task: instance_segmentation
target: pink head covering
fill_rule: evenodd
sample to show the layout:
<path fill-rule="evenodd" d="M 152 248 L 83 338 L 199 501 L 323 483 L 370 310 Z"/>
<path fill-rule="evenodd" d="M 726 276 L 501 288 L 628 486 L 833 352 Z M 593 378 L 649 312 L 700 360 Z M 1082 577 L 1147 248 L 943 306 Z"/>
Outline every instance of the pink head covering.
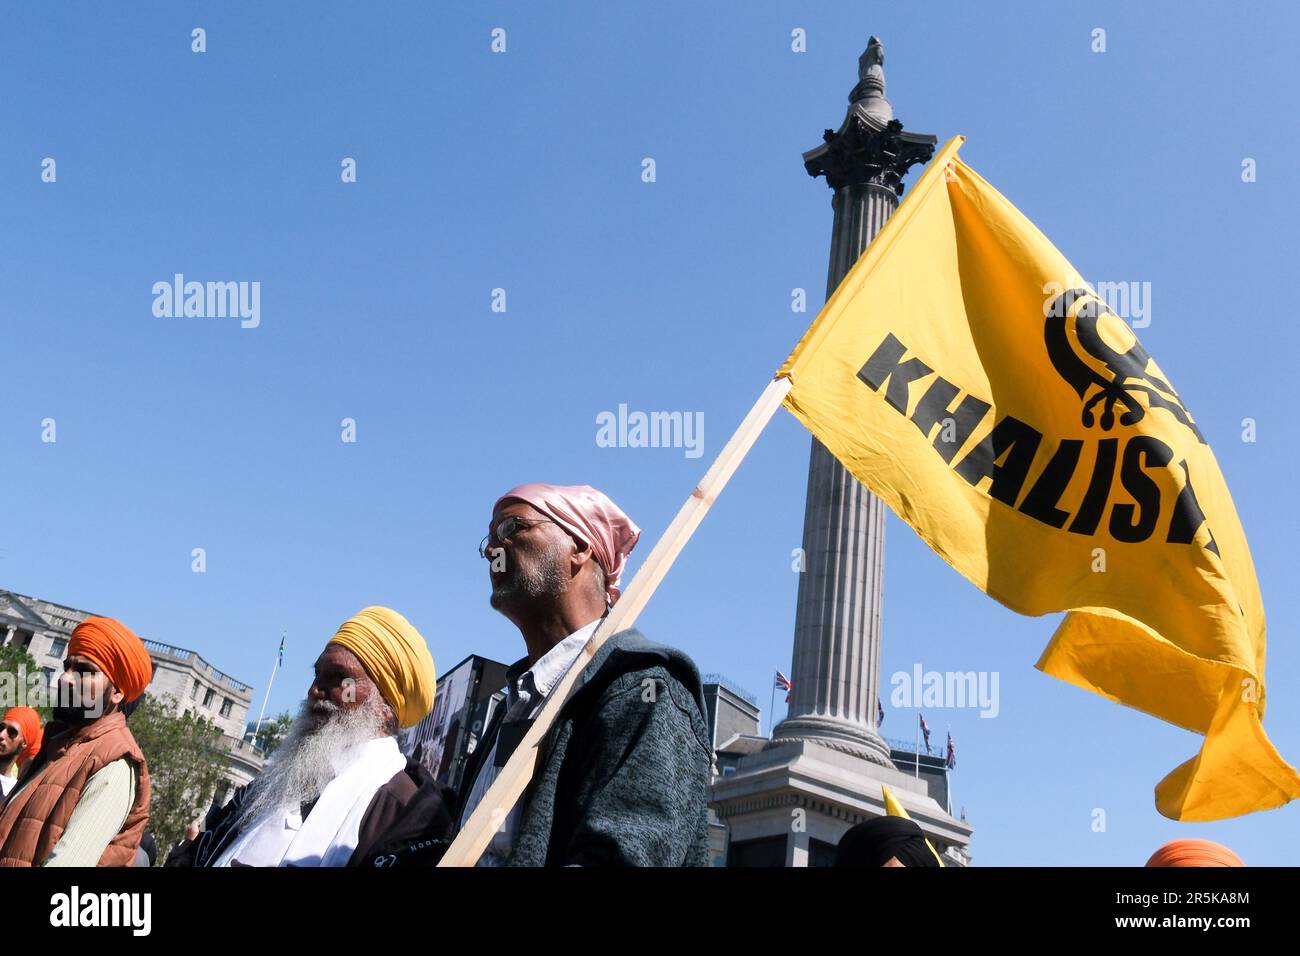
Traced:
<path fill-rule="evenodd" d="M 640 537 L 640 528 L 603 493 L 588 485 L 564 486 L 541 483 L 528 483 L 517 486 L 500 497 L 494 506 L 494 511 L 506 500 L 518 500 L 530 505 L 554 521 L 570 534 L 590 546 L 597 562 L 605 573 L 608 599 L 611 605 L 621 593 L 618 584 L 628 556 Z"/>

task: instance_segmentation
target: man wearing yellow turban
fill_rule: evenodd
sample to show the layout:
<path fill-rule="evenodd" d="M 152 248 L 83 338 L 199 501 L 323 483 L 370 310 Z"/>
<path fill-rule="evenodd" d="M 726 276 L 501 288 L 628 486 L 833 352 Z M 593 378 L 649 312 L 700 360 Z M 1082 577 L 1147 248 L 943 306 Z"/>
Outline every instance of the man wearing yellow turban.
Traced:
<path fill-rule="evenodd" d="M 327 646 L 345 649 L 353 654 L 390 708 L 399 727 L 405 729 L 419 723 L 432 709 L 435 693 L 436 675 L 434 662 L 423 637 L 402 615 L 385 607 L 368 607 L 342 625 Z"/>
<path fill-rule="evenodd" d="M 237 791 L 228 804 L 209 815 L 203 834 L 175 850 L 166 863 L 171 866 L 380 866 L 436 864 L 452 836 L 451 792 L 437 783 L 425 767 L 400 753 L 395 734 L 423 720 L 433 707 L 436 679 L 434 663 L 424 638 L 402 614 L 385 607 L 367 607 L 340 626 L 315 662 L 315 676 L 299 715 L 259 778 Z"/>
<path fill-rule="evenodd" d="M 151 787 L 146 761 L 126 723 L 124 707 L 141 697 L 152 678 L 153 663 L 142 641 L 128 627 L 115 619 L 91 616 L 76 626 L 70 637 L 51 721 L 44 730 L 44 742 L 12 791 L 0 817 L 0 867 L 55 866 L 132 866 L 149 816 Z"/>

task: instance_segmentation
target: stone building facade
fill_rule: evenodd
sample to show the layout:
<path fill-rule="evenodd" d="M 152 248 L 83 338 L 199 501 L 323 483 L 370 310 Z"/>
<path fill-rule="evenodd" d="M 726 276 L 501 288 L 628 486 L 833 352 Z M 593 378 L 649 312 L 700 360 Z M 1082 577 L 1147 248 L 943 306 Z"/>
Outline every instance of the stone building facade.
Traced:
<path fill-rule="evenodd" d="M 154 676 L 146 692 L 159 700 L 173 703 L 178 715 L 189 711 L 212 721 L 224 732 L 227 751 L 227 784 L 216 796 L 222 803 L 234 787 L 247 783 L 262 769 L 265 760 L 259 750 L 242 738 L 252 698 L 252 688 L 216 668 L 194 651 L 142 638 L 154 664 Z M 95 613 L 0 589 L 0 644 L 25 650 L 36 662 L 46 687 L 52 686 L 61 672 L 71 633 L 78 623 Z"/>

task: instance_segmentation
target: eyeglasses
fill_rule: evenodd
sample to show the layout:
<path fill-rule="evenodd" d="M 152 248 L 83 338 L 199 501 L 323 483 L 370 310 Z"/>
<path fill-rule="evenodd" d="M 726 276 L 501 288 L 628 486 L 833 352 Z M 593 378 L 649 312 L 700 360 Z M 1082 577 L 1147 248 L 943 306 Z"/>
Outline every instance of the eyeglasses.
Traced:
<path fill-rule="evenodd" d="M 482 540 L 477 548 L 481 557 L 488 559 L 489 545 L 502 543 L 508 540 L 518 531 L 539 525 L 550 519 L 529 519 L 511 515 L 504 518 L 496 524 Z"/>
<path fill-rule="evenodd" d="M 21 728 L 6 724 L 0 727 L 3 731 L 5 735 L 11 739 L 15 739 L 21 734 Z"/>

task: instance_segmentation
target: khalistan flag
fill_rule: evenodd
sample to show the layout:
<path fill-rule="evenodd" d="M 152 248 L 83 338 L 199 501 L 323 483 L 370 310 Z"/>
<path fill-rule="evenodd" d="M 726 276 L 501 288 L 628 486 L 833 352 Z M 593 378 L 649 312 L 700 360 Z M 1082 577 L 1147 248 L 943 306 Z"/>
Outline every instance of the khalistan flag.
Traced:
<path fill-rule="evenodd" d="M 1009 608 L 1028 615 L 1068 612 L 1036 666 L 1056 677 L 1205 736 L 1199 753 L 1157 783 L 1156 806 L 1167 817 L 1192 821 L 1220 819 L 1281 805 L 1300 794 L 1300 779 L 1264 733 L 1265 616 L 1247 541 L 1217 462 L 1187 403 L 1130 330 L 1031 221 L 957 157 L 960 136 L 946 146 L 834 293 L 778 374 L 792 383 L 784 404 L 843 464 L 963 576 Z"/>

